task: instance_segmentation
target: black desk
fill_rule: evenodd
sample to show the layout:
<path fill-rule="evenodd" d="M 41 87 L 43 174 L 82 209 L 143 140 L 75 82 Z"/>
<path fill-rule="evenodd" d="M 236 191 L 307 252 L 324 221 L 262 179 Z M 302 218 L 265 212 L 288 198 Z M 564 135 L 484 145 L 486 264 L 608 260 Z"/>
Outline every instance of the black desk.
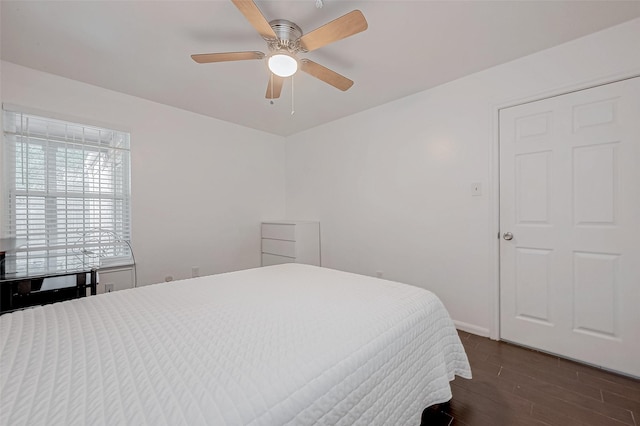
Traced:
<path fill-rule="evenodd" d="M 87 289 L 92 296 L 97 294 L 97 269 L 90 267 L 77 269 L 71 270 L 42 271 L 27 273 L 16 273 L 0 276 L 0 314 L 33 306 L 73 299 L 87 296 Z"/>

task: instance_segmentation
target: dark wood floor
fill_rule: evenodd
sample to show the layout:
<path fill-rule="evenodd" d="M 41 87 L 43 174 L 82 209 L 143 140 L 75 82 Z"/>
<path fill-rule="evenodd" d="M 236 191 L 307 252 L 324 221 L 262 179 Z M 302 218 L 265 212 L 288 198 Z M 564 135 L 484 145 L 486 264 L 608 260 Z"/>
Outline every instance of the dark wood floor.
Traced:
<path fill-rule="evenodd" d="M 465 332 L 459 332 L 471 364 L 473 380 L 466 380 L 458 377 L 451 383 L 453 396 L 451 402 L 426 409 L 422 417 L 422 426 L 444 426 L 453 425 L 486 426 L 549 425 L 553 426 L 596 425 L 623 425 L 640 426 L 640 381 L 535 351 L 473 335 Z"/>

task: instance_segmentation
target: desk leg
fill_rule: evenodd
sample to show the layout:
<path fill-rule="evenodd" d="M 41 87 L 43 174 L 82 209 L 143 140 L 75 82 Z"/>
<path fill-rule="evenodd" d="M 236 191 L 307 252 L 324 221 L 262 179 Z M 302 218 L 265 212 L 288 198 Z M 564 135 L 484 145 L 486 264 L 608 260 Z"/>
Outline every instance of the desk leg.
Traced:
<path fill-rule="evenodd" d="M 90 285 L 91 291 L 91 295 L 96 295 L 97 293 L 97 283 L 98 285 L 97 278 L 97 272 L 94 268 L 91 272 Z"/>
<path fill-rule="evenodd" d="M 86 272 L 81 272 L 83 273 L 77 273 L 76 276 L 76 297 L 78 298 L 82 297 L 86 297 Z"/>
<path fill-rule="evenodd" d="M 5 277 L 6 270 L 5 263 L 5 253 L 7 253 L 3 251 L 1 252 L 0 253 L 0 279 L 4 279 Z"/>
<path fill-rule="evenodd" d="M 6 311 L 13 309 L 13 299 L 12 282 L 0 282 L 0 313 Z"/>

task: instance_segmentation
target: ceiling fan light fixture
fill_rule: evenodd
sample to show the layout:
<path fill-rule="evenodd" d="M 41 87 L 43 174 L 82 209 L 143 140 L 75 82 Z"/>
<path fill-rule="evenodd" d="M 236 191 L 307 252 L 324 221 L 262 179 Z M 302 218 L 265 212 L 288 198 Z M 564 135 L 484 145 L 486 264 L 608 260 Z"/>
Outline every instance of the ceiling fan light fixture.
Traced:
<path fill-rule="evenodd" d="M 297 72 L 298 68 L 298 62 L 296 58 L 291 55 L 287 53 L 280 52 L 276 52 L 268 58 L 268 67 L 272 73 L 280 77 L 287 77 L 291 76 Z"/>

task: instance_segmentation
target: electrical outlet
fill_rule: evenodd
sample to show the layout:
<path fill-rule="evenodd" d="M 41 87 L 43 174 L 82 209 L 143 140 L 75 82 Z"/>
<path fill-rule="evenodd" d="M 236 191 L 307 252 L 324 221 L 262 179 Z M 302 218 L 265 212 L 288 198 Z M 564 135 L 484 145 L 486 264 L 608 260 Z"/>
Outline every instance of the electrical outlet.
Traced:
<path fill-rule="evenodd" d="M 105 293 L 108 293 L 114 291 L 114 284 L 112 283 L 106 283 L 105 285 L 104 283 Z"/>
<path fill-rule="evenodd" d="M 200 273 L 199 266 L 193 266 L 192 269 L 192 276 L 193 278 L 201 276 L 200 275 Z"/>

